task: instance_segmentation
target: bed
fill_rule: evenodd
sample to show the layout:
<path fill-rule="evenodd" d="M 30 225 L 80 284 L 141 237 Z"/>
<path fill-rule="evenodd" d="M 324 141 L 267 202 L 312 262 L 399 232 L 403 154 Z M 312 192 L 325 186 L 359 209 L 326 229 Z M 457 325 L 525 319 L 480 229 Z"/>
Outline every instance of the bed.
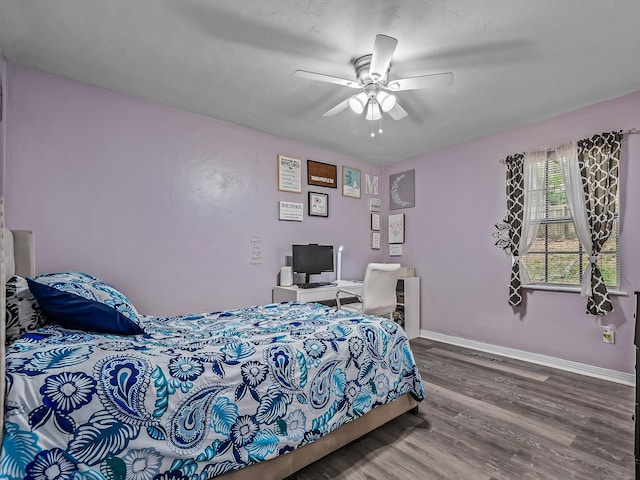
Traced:
<path fill-rule="evenodd" d="M 404 331 L 394 322 L 379 317 L 356 315 L 321 305 L 291 302 L 186 316 L 156 317 L 137 314 L 136 322 L 145 332 L 133 335 L 93 332 L 91 328 L 67 328 L 54 321 L 26 331 L 5 347 L 3 370 L 4 423 L 0 469 L 0 478 L 50 478 L 53 471 L 61 479 L 238 479 L 242 478 L 281 479 L 399 415 L 417 407 L 425 392 Z M 15 272 L 19 276 L 33 276 L 36 270 L 31 232 L 2 232 L 5 237 L 12 235 L 14 255 L 7 259 L 4 250 L 0 256 L 1 290 L 5 295 L 5 279 Z M 4 317 L 0 337 L 5 346 Z"/>

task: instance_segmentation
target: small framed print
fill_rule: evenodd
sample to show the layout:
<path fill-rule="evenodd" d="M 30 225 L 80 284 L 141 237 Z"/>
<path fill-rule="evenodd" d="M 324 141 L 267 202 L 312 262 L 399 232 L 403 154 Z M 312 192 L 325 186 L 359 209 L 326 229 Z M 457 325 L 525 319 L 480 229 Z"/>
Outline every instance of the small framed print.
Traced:
<path fill-rule="evenodd" d="M 302 193 L 302 160 L 284 155 L 278 155 L 278 190 L 284 192 Z"/>
<path fill-rule="evenodd" d="M 350 167 L 344 166 L 342 168 L 343 179 L 342 190 L 342 195 L 346 197 L 361 198 L 361 170 Z"/>
<path fill-rule="evenodd" d="M 393 214 L 388 216 L 389 229 L 388 233 L 389 237 L 389 244 L 400 244 L 404 243 L 405 239 L 404 230 L 405 232 L 405 223 L 404 214 Z"/>
<path fill-rule="evenodd" d="M 403 251 L 403 247 L 402 244 L 390 244 L 389 247 L 389 255 L 392 256 L 402 256 Z"/>
<path fill-rule="evenodd" d="M 280 201 L 279 204 L 279 220 L 286 221 L 292 221 L 303 222 L 303 204 L 294 202 Z"/>
<path fill-rule="evenodd" d="M 381 210 L 381 202 L 380 198 L 375 198 L 373 197 L 369 199 L 369 203 L 370 211 L 373 212 L 380 212 Z"/>
<path fill-rule="evenodd" d="M 379 231 L 380 229 L 380 214 L 378 213 L 371 213 L 371 230 L 375 231 Z"/>
<path fill-rule="evenodd" d="M 307 181 L 308 185 L 312 185 L 333 188 L 337 188 L 337 166 L 335 165 L 309 160 L 307 160 Z"/>
<path fill-rule="evenodd" d="M 381 237 L 380 232 L 371 232 L 371 249 L 378 250 L 380 249 L 381 241 Z"/>
<path fill-rule="evenodd" d="M 328 194 L 321 193 L 315 192 L 308 192 L 308 215 L 311 216 L 328 217 L 328 206 L 329 198 Z"/>

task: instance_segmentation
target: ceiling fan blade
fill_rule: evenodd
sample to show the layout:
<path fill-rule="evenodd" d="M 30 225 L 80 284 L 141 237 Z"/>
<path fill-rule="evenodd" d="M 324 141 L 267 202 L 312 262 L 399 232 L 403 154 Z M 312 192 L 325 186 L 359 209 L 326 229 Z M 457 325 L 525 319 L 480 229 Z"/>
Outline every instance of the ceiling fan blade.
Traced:
<path fill-rule="evenodd" d="M 318 81 L 340 85 L 352 88 L 361 88 L 357 81 L 345 79 L 328 75 L 322 74 L 301 70 L 296 70 L 294 73 L 297 77 L 309 79 Z"/>
<path fill-rule="evenodd" d="M 393 80 L 388 82 L 386 89 L 393 91 L 411 90 L 429 88 L 449 86 L 453 83 L 454 76 L 452 72 L 419 76 Z"/>
<path fill-rule="evenodd" d="M 407 116 L 408 114 L 397 102 L 394 106 L 388 113 L 394 120 L 399 120 Z"/>
<path fill-rule="evenodd" d="M 334 116 L 335 115 L 341 112 L 347 108 L 349 104 L 349 100 L 354 97 L 350 97 L 345 100 L 341 102 L 323 114 L 323 116 L 328 117 Z"/>
<path fill-rule="evenodd" d="M 386 75 L 389 68 L 392 57 L 398 42 L 395 38 L 386 35 L 378 34 L 376 37 L 372 54 L 369 72 L 369 75 L 373 81 L 377 81 L 382 80 Z"/>

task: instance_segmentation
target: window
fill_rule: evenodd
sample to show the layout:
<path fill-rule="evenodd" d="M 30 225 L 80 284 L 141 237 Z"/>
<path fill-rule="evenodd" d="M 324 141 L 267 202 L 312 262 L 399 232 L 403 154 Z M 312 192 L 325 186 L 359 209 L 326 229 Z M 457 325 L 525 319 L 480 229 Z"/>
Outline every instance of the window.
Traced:
<path fill-rule="evenodd" d="M 545 165 L 543 193 L 545 201 L 544 213 L 537 236 L 528 253 L 522 258 L 533 284 L 579 286 L 582 275 L 587 265 L 588 258 L 579 242 L 571 217 L 559 164 L 553 151 L 548 151 Z M 618 214 L 616 213 L 613 233 L 605 244 L 598 258 L 598 264 L 607 287 L 619 288 L 619 264 L 618 245 L 619 229 Z M 616 212 L 619 211 L 619 193 L 616 199 Z"/>

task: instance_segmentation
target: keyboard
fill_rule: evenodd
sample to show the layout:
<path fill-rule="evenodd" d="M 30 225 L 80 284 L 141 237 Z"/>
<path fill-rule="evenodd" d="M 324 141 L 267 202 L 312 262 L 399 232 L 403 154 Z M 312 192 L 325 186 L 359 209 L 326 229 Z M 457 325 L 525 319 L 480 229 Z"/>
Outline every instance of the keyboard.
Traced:
<path fill-rule="evenodd" d="M 298 284 L 298 288 L 305 289 L 321 287 L 326 286 L 333 286 L 337 285 L 333 282 L 312 282 L 308 283 Z"/>

